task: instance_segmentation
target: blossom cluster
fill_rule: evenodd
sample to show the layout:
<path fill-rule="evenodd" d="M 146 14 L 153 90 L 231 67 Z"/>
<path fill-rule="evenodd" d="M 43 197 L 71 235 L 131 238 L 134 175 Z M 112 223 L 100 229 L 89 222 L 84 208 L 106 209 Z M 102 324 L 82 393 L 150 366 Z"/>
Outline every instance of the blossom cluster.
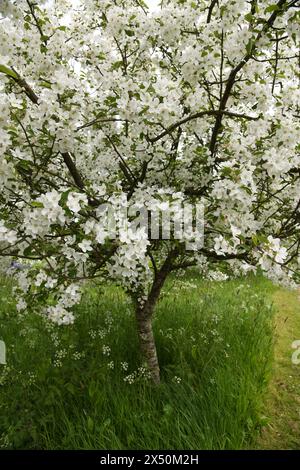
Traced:
<path fill-rule="evenodd" d="M 74 320 L 73 306 L 80 300 L 80 288 L 91 278 L 112 279 L 122 285 L 141 306 L 145 304 L 160 273 L 196 266 L 204 277 L 221 280 L 261 268 L 271 279 L 291 285 L 300 282 L 299 265 L 299 163 L 299 117 L 300 95 L 297 79 L 300 35 L 299 14 L 293 2 L 257 1 L 253 9 L 247 0 L 194 1 L 168 0 L 152 12 L 135 0 L 90 0 L 43 2 L 4 0 L 0 7 L 0 103 L 2 111 L 0 118 L 0 256 L 29 258 L 28 269 L 19 272 L 19 310 L 39 310 L 56 323 L 67 324 Z M 139 210 L 167 213 L 171 201 L 193 204 L 201 203 L 204 208 L 204 243 L 195 250 L 187 251 L 185 241 L 191 242 L 192 233 L 186 233 L 183 239 L 154 237 L 138 225 L 135 213 Z M 125 227 L 121 217 L 116 217 L 117 237 L 110 236 L 114 228 L 104 224 L 107 214 L 102 208 L 110 205 L 116 213 L 123 198 L 133 211 Z"/>

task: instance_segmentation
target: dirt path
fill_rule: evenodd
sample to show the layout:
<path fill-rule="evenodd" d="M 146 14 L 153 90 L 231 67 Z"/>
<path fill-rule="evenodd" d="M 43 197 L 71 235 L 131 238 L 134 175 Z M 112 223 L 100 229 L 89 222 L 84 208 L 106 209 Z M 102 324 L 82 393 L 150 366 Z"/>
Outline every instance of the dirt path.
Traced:
<path fill-rule="evenodd" d="M 263 428 L 261 436 L 257 444 L 257 448 L 268 449 L 300 449 L 300 364 L 296 365 L 292 363 L 292 354 L 294 351 L 291 346 L 294 340 L 300 340 L 300 293 L 280 289 L 275 292 L 273 299 L 277 311 L 276 320 L 276 329 L 277 335 L 275 349 L 274 374 L 269 387 L 269 392 L 266 402 L 264 412 L 267 418 L 268 424 Z"/>

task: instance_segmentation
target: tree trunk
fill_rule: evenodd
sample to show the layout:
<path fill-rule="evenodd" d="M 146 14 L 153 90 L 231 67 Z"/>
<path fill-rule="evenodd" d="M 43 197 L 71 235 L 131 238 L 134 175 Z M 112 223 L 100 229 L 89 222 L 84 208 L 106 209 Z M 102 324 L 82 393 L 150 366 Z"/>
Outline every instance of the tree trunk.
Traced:
<path fill-rule="evenodd" d="M 137 305 L 136 310 L 136 317 L 138 333 L 140 344 L 141 352 L 146 362 L 151 375 L 151 378 L 154 384 L 158 385 L 160 382 L 160 371 L 156 348 L 152 326 L 152 318 L 155 307 L 160 295 L 161 290 L 168 275 L 172 269 L 172 263 L 178 255 L 179 251 L 177 247 L 174 247 L 168 254 L 164 262 L 159 270 L 156 269 L 154 280 L 147 299 L 143 306 Z"/>
<path fill-rule="evenodd" d="M 160 383 L 160 371 L 156 348 L 153 332 L 152 325 L 152 316 L 154 308 L 154 304 L 152 305 L 147 302 L 144 307 L 138 307 L 136 311 L 136 317 L 138 333 L 140 343 L 141 353 L 147 364 L 153 383 L 157 385 Z"/>

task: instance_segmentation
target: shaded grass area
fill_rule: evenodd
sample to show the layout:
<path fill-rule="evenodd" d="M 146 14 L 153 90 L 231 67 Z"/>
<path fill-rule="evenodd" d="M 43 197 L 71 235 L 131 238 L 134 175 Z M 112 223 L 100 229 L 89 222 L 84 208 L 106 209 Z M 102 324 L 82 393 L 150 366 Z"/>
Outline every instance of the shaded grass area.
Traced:
<path fill-rule="evenodd" d="M 33 449 L 241 449 L 251 445 L 264 422 L 262 418 L 262 397 L 271 371 L 273 336 L 273 316 L 269 298 L 273 292 L 272 285 L 260 277 L 222 283 L 204 282 L 192 274 L 181 279 L 171 279 L 166 287 L 155 317 L 154 326 L 162 374 L 162 384 L 156 388 L 147 381 L 147 373 L 141 365 L 132 307 L 121 290 L 113 286 L 89 288 L 77 310 L 77 318 L 74 326 L 62 327 L 47 323 L 42 317 L 27 315 L 21 317 L 16 315 L 9 281 L 2 281 L 0 307 L 0 338 L 7 344 L 7 366 L 0 365 L 0 448 Z"/>
<path fill-rule="evenodd" d="M 300 364 L 292 364 L 292 355 L 295 350 L 292 347 L 292 343 L 296 340 L 300 340 L 300 305 L 299 292 L 295 291 L 289 291 L 277 290 L 273 296 L 276 312 L 275 326 L 276 330 L 275 357 L 272 379 L 269 386 L 267 397 L 265 403 L 266 425 L 262 430 L 262 434 L 257 443 L 257 447 L 265 449 L 300 449 Z"/>

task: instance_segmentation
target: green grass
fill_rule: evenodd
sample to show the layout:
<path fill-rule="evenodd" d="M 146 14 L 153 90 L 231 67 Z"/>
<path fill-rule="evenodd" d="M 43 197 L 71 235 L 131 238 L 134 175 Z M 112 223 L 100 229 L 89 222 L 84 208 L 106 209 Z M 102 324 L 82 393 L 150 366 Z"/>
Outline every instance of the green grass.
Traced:
<path fill-rule="evenodd" d="M 266 424 L 262 430 L 262 434 L 257 443 L 257 447 L 265 449 L 291 449 L 295 450 L 300 448 L 300 415 L 299 411 L 300 407 L 300 365 L 292 364 L 291 357 L 294 351 L 291 346 L 294 341 L 300 339 L 300 312 L 299 291 L 277 290 L 273 296 L 276 312 L 275 326 L 276 330 L 275 358 L 272 376 L 265 402 L 265 408 L 264 412 L 268 418 Z"/>
<path fill-rule="evenodd" d="M 172 279 L 166 287 L 154 321 L 155 334 L 162 373 L 162 384 L 158 387 L 152 386 L 144 376 L 140 361 L 132 307 L 121 290 L 113 286 L 104 288 L 90 287 L 78 309 L 74 326 L 61 327 L 45 322 L 42 317 L 27 315 L 21 317 L 16 315 L 9 281 L 3 281 L 0 290 L 0 338 L 7 344 L 7 366 L 0 365 L 0 448 L 25 449 L 238 449 L 251 446 L 264 422 L 262 415 L 262 399 L 271 370 L 273 343 L 273 310 L 270 304 L 270 297 L 273 291 L 272 285 L 260 277 L 222 283 L 204 282 L 191 274 L 183 279 Z M 133 373 L 134 383 L 123 380 Z M 129 363 L 127 372 L 121 367 L 124 362 Z M 111 349 L 109 356 L 105 355 L 105 345 Z"/>

